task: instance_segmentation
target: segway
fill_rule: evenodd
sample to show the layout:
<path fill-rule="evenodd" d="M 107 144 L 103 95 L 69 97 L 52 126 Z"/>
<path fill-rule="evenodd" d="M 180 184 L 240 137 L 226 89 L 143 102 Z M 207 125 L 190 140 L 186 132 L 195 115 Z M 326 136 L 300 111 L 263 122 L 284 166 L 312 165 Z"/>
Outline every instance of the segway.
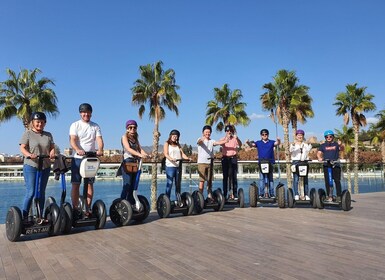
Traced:
<path fill-rule="evenodd" d="M 333 184 L 333 178 L 332 174 L 333 174 L 332 170 L 336 165 L 339 161 L 328 160 L 324 160 L 324 162 L 327 166 L 328 174 L 328 178 L 329 184 L 331 188 L 330 190 L 330 194 L 333 198 L 333 200 L 331 201 L 327 201 L 326 198 L 326 193 L 324 189 L 318 189 L 318 193 L 315 198 L 316 198 L 316 204 L 319 210 L 320 209 L 324 209 L 325 206 L 337 207 L 345 211 L 349 211 L 351 208 L 351 195 L 349 191 L 350 190 L 343 190 L 341 196 L 341 200 L 337 201 L 335 196 L 333 196 L 333 189 L 334 191 Z"/>
<path fill-rule="evenodd" d="M 50 157 L 47 155 L 40 155 L 38 158 L 38 168 L 37 170 L 34 188 L 34 196 L 32 210 L 33 215 L 27 218 L 29 220 L 23 220 L 21 210 L 16 206 L 11 206 L 7 212 L 6 221 L 6 234 L 9 241 L 17 241 L 21 234 L 28 235 L 42 233 L 46 233 L 49 235 L 56 235 L 60 233 L 60 228 L 59 207 L 54 203 L 52 203 L 47 207 L 43 218 L 41 214 L 40 204 L 39 206 L 40 198 L 40 189 L 43 164 L 43 160 Z"/>
<path fill-rule="evenodd" d="M 147 218 L 150 212 L 150 206 L 148 200 L 143 196 L 137 194 L 141 174 L 142 164 L 142 158 L 140 158 L 138 164 L 138 171 L 136 172 L 136 176 L 133 193 L 134 204 L 131 204 L 129 198 L 124 199 L 118 198 L 113 201 L 110 210 L 110 218 L 113 223 L 117 226 L 127 226 L 132 219 L 137 222 L 141 222 Z"/>
<path fill-rule="evenodd" d="M 272 165 L 269 160 L 259 160 L 259 167 L 263 176 L 264 188 L 264 193 L 260 195 L 258 186 L 257 186 L 256 182 L 251 183 L 249 190 L 249 202 L 251 207 L 257 207 L 258 202 L 262 204 L 273 204 L 277 203 L 279 208 L 285 208 L 285 194 L 284 185 L 280 181 L 275 189 L 276 196 L 270 196 L 269 191 L 269 175 Z"/>
<path fill-rule="evenodd" d="M 315 196 L 316 191 L 315 188 L 311 188 L 309 195 L 310 200 L 295 200 L 293 188 L 288 188 L 287 193 L 287 198 L 288 208 L 292 208 L 296 205 L 310 205 L 314 208 L 318 208 L 317 207 Z M 294 165 L 295 167 L 295 172 L 298 174 L 299 178 L 298 187 L 300 195 L 301 197 L 301 195 L 305 196 L 304 192 L 305 178 L 307 178 L 309 170 L 309 167 L 308 160 L 304 160 L 306 161 L 300 161 Z"/>
<path fill-rule="evenodd" d="M 106 221 L 107 214 L 104 202 L 100 199 L 95 201 L 90 212 L 87 205 L 88 184 L 90 179 L 96 176 L 98 170 L 100 165 L 100 161 L 95 152 L 86 152 L 81 162 L 79 172 L 82 177 L 84 182 L 83 187 L 83 195 L 79 197 L 79 203 L 78 205 L 79 215 L 73 216 L 72 225 L 74 228 L 78 227 L 93 226 L 97 229 L 104 228 Z"/>
<path fill-rule="evenodd" d="M 157 211 L 160 218 L 167 218 L 170 214 L 181 213 L 185 216 L 191 215 L 194 209 L 193 199 L 189 192 L 185 192 L 181 193 L 182 167 L 183 161 L 182 159 L 178 159 L 178 175 L 176 181 L 176 201 L 170 201 L 170 198 L 164 193 L 160 194 L 157 200 Z"/>
<path fill-rule="evenodd" d="M 67 158 L 63 155 L 59 155 L 55 160 L 53 171 L 55 174 L 55 179 L 58 180 L 60 176 L 62 190 L 60 202 L 60 212 L 59 216 L 61 227 L 59 232 L 66 234 L 70 233 L 72 226 L 73 219 L 72 214 L 72 208 L 71 204 L 65 201 L 66 195 L 66 182 L 65 175 L 69 169 L 67 162 Z M 46 200 L 45 205 L 50 205 L 57 202 L 53 196 L 49 196 Z M 47 207 L 46 209 L 45 211 L 47 211 Z"/>
<path fill-rule="evenodd" d="M 226 196 L 225 199 L 225 205 L 239 206 L 240 208 L 244 208 L 245 204 L 244 192 L 243 188 L 238 188 L 237 192 L 237 196 L 235 196 L 235 190 L 233 174 L 233 169 L 231 161 L 230 162 L 228 166 L 228 184 L 227 184 L 230 195 L 226 200 Z M 217 189 L 220 190 L 221 192 L 221 189 Z"/>
<path fill-rule="evenodd" d="M 207 197 L 206 200 L 204 197 L 202 193 L 197 190 L 192 193 L 193 201 L 194 199 L 194 211 L 196 214 L 200 214 L 203 210 L 204 209 L 212 209 L 215 211 L 222 211 L 224 207 L 225 201 L 224 197 L 221 191 L 217 189 L 212 194 L 212 198 Z M 214 158 L 210 158 L 209 179 L 210 182 L 212 182 L 214 170 Z"/>

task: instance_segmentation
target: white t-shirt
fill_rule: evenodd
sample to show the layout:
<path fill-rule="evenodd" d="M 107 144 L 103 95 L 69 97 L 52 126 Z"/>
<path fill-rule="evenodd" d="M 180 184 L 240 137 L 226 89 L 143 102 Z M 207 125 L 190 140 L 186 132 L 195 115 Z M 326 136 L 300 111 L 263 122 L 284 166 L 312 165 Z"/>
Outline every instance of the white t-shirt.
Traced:
<path fill-rule="evenodd" d="M 206 139 L 199 145 L 198 146 L 198 158 L 197 163 L 203 163 L 210 164 L 210 158 L 214 156 L 213 154 L 213 150 L 214 144 L 216 141 L 212 139 L 208 140 Z M 199 137 L 197 141 L 200 139 Z"/>
<path fill-rule="evenodd" d="M 179 146 L 176 146 L 168 145 L 168 155 L 172 158 L 176 159 L 180 159 L 182 158 Z M 168 159 L 166 157 L 166 166 L 169 167 L 178 167 L 178 163 L 176 162 L 172 162 Z"/>
<path fill-rule="evenodd" d="M 96 137 L 101 136 L 102 136 L 101 130 L 98 124 L 95 123 L 91 121 L 89 122 L 84 122 L 83 120 L 79 120 L 71 124 L 69 132 L 70 137 L 71 136 L 78 136 L 77 145 L 80 147 L 85 151 L 88 152 L 92 151 L 96 151 Z M 82 156 L 77 155 L 75 150 L 72 155 L 76 158 L 82 158 Z"/>
<path fill-rule="evenodd" d="M 294 160 L 299 160 L 301 161 L 310 159 L 308 157 L 309 153 L 312 148 L 312 145 L 310 144 L 304 143 L 298 144 L 300 143 L 297 143 L 290 145 L 291 159 Z M 302 154 L 301 151 L 301 147 L 302 149 Z"/>

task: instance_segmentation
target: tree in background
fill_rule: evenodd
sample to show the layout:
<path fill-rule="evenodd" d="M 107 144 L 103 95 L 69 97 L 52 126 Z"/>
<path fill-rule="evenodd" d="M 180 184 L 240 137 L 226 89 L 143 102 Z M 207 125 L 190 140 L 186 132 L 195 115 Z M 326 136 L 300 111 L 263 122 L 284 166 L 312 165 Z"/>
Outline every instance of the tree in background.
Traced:
<path fill-rule="evenodd" d="M 22 122 L 24 127 L 27 129 L 30 122 L 30 117 L 32 112 L 39 111 L 43 112 L 51 116 L 56 116 L 58 112 L 57 103 L 57 97 L 55 92 L 50 86 L 55 85 L 53 81 L 45 77 L 37 80 L 37 76 L 43 72 L 40 69 L 36 68 L 33 70 L 22 69 L 17 75 L 12 69 L 5 69 L 9 77 L 7 81 L 0 82 L 0 122 L 3 122 L 15 117 L 19 118 Z"/>
<path fill-rule="evenodd" d="M 293 139 L 294 141 L 296 138 L 296 132 L 298 128 L 298 121 L 302 124 L 306 123 L 307 119 L 314 117 L 314 113 L 312 107 L 312 103 L 313 99 L 311 97 L 308 93 L 309 88 L 305 86 L 302 86 L 295 91 L 290 103 L 290 121 L 292 125 L 292 129 Z"/>
<path fill-rule="evenodd" d="M 371 142 L 377 144 L 377 143 L 381 143 L 381 151 L 383 168 L 384 171 L 385 163 L 385 110 L 381 110 L 378 114 L 375 115 L 379 120 L 376 124 L 372 126 L 372 128 L 374 132 L 373 138 L 372 138 Z M 385 177 L 385 172 L 384 175 Z"/>
<path fill-rule="evenodd" d="M 372 101 L 374 95 L 366 93 L 366 87 L 357 87 L 357 83 L 352 84 L 346 84 L 346 91 L 338 93 L 336 97 L 336 101 L 333 105 L 337 106 L 336 115 L 339 116 L 343 116 L 344 122 L 346 126 L 351 118 L 354 132 L 354 192 L 358 194 L 358 139 L 359 131 L 361 126 L 366 126 L 367 123 L 365 115 L 362 113 L 372 111 L 376 109 L 375 105 Z"/>
<path fill-rule="evenodd" d="M 179 87 L 175 82 L 175 72 L 173 69 L 163 70 L 162 66 L 163 62 L 161 61 L 155 62 L 157 63 L 144 65 L 139 67 L 140 74 L 140 78 L 136 80 L 132 89 L 132 103 L 135 105 L 139 105 L 139 117 L 142 118 L 146 110 L 146 104 L 148 107 L 148 118 L 154 121 L 153 138 L 153 143 L 152 158 L 156 161 L 152 165 L 152 170 L 157 170 L 159 139 L 160 138 L 159 125 L 160 121 L 166 117 L 165 107 L 176 114 L 178 117 L 179 113 L 177 105 L 181 103 L 181 98 L 177 92 Z M 156 210 L 157 180 L 157 172 L 152 172 L 151 197 L 151 206 L 152 210 Z"/>
<path fill-rule="evenodd" d="M 290 167 L 291 156 L 289 149 L 290 142 L 289 139 L 289 123 L 292 121 L 291 117 L 296 117 L 295 121 L 299 120 L 297 115 L 293 116 L 291 108 L 292 104 L 296 104 L 298 99 L 300 100 L 299 96 L 303 96 L 308 95 L 309 87 L 299 84 L 299 80 L 296 76 L 295 71 L 279 70 L 273 78 L 273 82 L 267 83 L 263 85 L 264 92 L 260 97 L 262 104 L 262 109 L 271 112 L 271 116 L 274 122 L 278 119 L 278 122 L 282 125 L 284 132 L 284 141 L 283 143 L 285 152 L 286 168 L 288 187 L 291 187 L 292 181 Z M 308 103 L 311 104 L 311 98 L 308 96 Z"/>
<path fill-rule="evenodd" d="M 243 97 L 241 90 L 237 89 L 231 91 L 228 84 L 224 84 L 221 88 L 214 88 L 214 100 L 209 101 L 207 104 L 206 119 L 206 123 L 210 125 L 216 124 L 216 130 L 220 132 L 224 130 L 225 126 L 230 124 L 235 126 L 239 124 L 245 126 L 249 124 L 250 120 L 245 111 L 246 103 L 242 102 L 241 101 Z"/>
<path fill-rule="evenodd" d="M 354 131 L 352 127 L 348 127 L 344 125 L 341 131 L 337 129 L 335 129 L 336 133 L 335 134 L 336 138 L 341 141 L 344 145 L 344 150 L 341 154 L 341 158 L 345 158 L 347 162 L 346 167 L 348 185 L 348 189 L 351 193 L 352 190 L 351 185 L 350 166 L 350 162 L 349 158 L 351 153 L 353 150 L 352 145 L 354 141 Z"/>

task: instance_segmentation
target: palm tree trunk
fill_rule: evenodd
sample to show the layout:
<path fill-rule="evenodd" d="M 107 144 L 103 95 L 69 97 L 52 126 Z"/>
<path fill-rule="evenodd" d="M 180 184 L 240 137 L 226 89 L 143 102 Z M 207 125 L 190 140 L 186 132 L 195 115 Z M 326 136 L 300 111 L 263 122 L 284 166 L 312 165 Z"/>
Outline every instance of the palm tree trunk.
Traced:
<path fill-rule="evenodd" d="M 284 148 L 285 152 L 286 168 L 286 172 L 288 188 L 291 188 L 292 186 L 292 181 L 290 164 L 291 160 L 290 150 L 289 131 L 289 123 L 288 119 L 290 119 L 285 115 L 284 114 L 283 120 L 284 136 Z"/>
<path fill-rule="evenodd" d="M 157 116 L 155 118 L 155 124 L 153 132 L 153 145 L 152 156 L 153 162 L 152 166 L 151 187 L 151 208 L 152 210 L 156 210 L 157 193 L 157 167 L 158 157 L 159 137 L 159 122 Z"/>
<path fill-rule="evenodd" d="M 350 170 L 350 160 L 348 159 L 347 158 L 346 165 L 347 180 L 348 188 L 349 192 L 352 193 L 351 175 Z"/>
<path fill-rule="evenodd" d="M 383 169 L 384 173 L 383 171 L 384 181 L 385 179 L 385 140 L 382 140 L 381 145 L 382 161 Z"/>
<path fill-rule="evenodd" d="M 359 125 L 358 123 L 354 123 L 353 125 L 354 129 L 354 169 L 354 193 L 357 194 L 359 193 L 358 180 L 358 139 L 359 129 Z"/>

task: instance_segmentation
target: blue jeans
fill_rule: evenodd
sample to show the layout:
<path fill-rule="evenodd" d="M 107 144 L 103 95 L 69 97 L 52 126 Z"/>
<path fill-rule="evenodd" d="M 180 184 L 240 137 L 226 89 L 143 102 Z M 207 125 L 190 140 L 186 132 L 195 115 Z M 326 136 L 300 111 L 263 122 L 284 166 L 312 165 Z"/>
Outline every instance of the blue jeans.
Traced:
<path fill-rule="evenodd" d="M 264 174 L 260 172 L 260 190 L 259 194 L 262 195 L 265 193 L 264 186 L 265 186 L 265 182 L 264 175 L 267 176 L 269 183 L 269 195 L 272 196 L 274 195 L 273 182 L 273 173 L 271 172 L 267 174 Z"/>
<path fill-rule="evenodd" d="M 121 199 L 125 199 L 129 201 L 131 204 L 135 204 L 135 201 L 133 197 L 133 193 L 135 185 L 136 178 L 137 172 L 135 173 L 127 173 L 122 169 L 123 184 L 123 188 L 121 194 Z"/>
<path fill-rule="evenodd" d="M 294 193 L 295 195 L 299 195 L 298 184 L 299 186 L 299 182 L 300 178 L 302 180 L 299 176 L 297 172 L 296 172 L 294 173 L 293 174 L 293 185 Z M 308 195 L 308 176 L 304 177 L 304 195 Z"/>
<path fill-rule="evenodd" d="M 29 210 L 31 206 L 34 196 L 36 196 L 35 191 L 35 185 L 37 172 L 37 168 L 25 164 L 23 167 L 23 174 L 26 187 L 26 193 L 24 198 L 23 207 L 23 218 L 28 217 Z M 45 192 L 50 172 L 50 168 L 47 168 L 41 171 L 40 190 L 39 204 L 40 208 L 41 215 L 43 215 L 43 209 L 45 201 Z"/>
<path fill-rule="evenodd" d="M 172 187 L 175 180 L 175 184 L 178 177 L 179 172 L 179 168 L 177 167 L 170 167 L 166 166 L 166 169 L 165 167 L 167 181 L 166 188 L 166 194 L 170 199 Z"/>

